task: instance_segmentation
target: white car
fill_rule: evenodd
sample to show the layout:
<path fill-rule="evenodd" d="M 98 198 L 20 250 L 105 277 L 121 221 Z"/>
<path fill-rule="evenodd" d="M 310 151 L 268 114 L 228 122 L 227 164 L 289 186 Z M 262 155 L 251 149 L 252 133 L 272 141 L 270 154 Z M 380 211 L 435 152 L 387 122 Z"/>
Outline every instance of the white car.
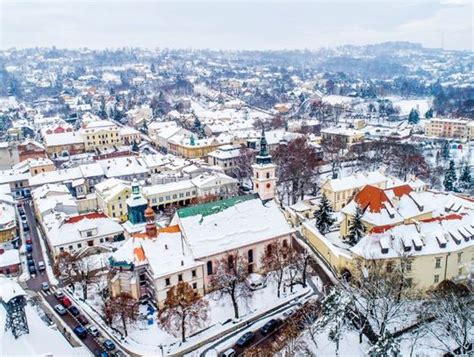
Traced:
<path fill-rule="evenodd" d="M 67 310 L 61 305 L 59 304 L 54 307 L 54 308 L 57 312 L 59 315 L 63 315 L 67 313 Z"/>
<path fill-rule="evenodd" d="M 100 333 L 96 326 L 90 325 L 87 329 L 90 335 L 95 336 L 93 337 L 98 337 Z"/>

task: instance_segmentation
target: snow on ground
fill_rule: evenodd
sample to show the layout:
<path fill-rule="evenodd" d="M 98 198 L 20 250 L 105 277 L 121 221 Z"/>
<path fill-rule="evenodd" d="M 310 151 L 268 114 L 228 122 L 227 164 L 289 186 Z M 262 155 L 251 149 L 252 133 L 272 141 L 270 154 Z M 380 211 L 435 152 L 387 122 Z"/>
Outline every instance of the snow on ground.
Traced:
<path fill-rule="evenodd" d="M 4 328 L 6 316 L 6 312 L 4 308 L 0 306 L 0 356 L 89 356 L 91 355 L 85 347 L 72 347 L 61 334 L 59 331 L 47 326 L 45 322 L 40 317 L 31 305 L 26 305 L 25 309 L 29 330 L 29 334 L 22 335 L 16 340 L 9 329 L 7 332 Z"/>
<path fill-rule="evenodd" d="M 47 253 L 43 235 L 42 234 L 38 226 L 37 228 L 37 232 L 39 239 L 42 254 L 44 263 L 45 263 L 48 279 L 51 285 L 59 285 L 59 282 L 55 276 L 52 269 L 53 264 L 52 264 Z"/>
<path fill-rule="evenodd" d="M 180 337 L 176 337 L 164 331 L 157 322 L 157 313 L 153 313 L 153 323 L 149 325 L 146 318 L 147 310 L 146 306 L 140 306 L 141 319 L 129 328 L 129 336 L 122 341 L 124 347 L 138 354 L 147 355 L 161 354 L 161 346 L 163 347 L 165 354 L 191 346 L 203 339 L 207 338 L 233 326 L 232 320 L 234 316 L 232 304 L 229 297 L 219 298 L 214 292 L 203 297 L 209 302 L 209 317 L 207 323 L 198 331 L 188 332 L 189 336 L 194 333 L 193 337 L 188 337 L 186 344 L 181 344 Z M 298 285 L 294 287 L 294 293 L 290 294 L 288 287 L 278 300 L 276 292 L 276 282 L 268 279 L 266 288 L 255 291 L 246 302 L 239 300 L 239 312 L 242 320 L 250 318 L 309 291 L 309 287 L 305 289 Z M 97 320 L 101 321 L 99 314 L 102 304 L 101 298 L 97 294 L 96 286 L 91 286 L 89 290 L 89 297 L 87 305 L 78 299 L 82 297 L 81 287 L 77 286 L 74 295 L 78 304 L 93 317 Z M 101 328 L 106 329 L 120 340 L 120 335 L 112 331 L 102 323 Z"/>
<path fill-rule="evenodd" d="M 391 100 L 394 108 L 400 108 L 400 116 L 407 116 L 412 109 L 417 109 L 421 117 L 424 117 L 424 115 L 432 106 L 432 98 L 414 99 L 403 99 L 399 97 L 387 97 L 386 99 Z"/>

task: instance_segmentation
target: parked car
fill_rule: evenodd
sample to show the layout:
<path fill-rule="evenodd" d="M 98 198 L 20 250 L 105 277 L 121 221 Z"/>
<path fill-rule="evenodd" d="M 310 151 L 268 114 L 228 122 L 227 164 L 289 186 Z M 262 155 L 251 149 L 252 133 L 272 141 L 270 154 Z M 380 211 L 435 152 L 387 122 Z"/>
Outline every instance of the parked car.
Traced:
<path fill-rule="evenodd" d="M 31 244 L 26 244 L 26 251 L 31 253 L 33 250 L 33 245 Z"/>
<path fill-rule="evenodd" d="M 30 266 L 34 266 L 35 264 L 33 258 L 31 257 L 32 258 L 27 258 L 27 265 Z"/>
<path fill-rule="evenodd" d="M 120 350 L 118 350 L 114 352 L 113 351 L 112 356 L 115 357 L 127 357 L 127 355 L 123 352 Z"/>
<path fill-rule="evenodd" d="M 58 300 L 62 300 L 64 298 L 64 294 L 62 290 L 56 290 L 54 294 L 55 296 Z"/>
<path fill-rule="evenodd" d="M 114 342 L 109 339 L 106 339 L 103 343 L 104 348 L 108 351 L 112 351 L 115 350 L 116 346 L 115 346 Z"/>
<path fill-rule="evenodd" d="M 239 347 L 244 347 L 248 345 L 255 339 L 255 335 L 254 332 L 250 331 L 248 332 L 247 332 L 239 338 L 236 344 Z"/>
<path fill-rule="evenodd" d="M 259 274 L 255 273 L 251 273 L 246 279 L 246 284 L 248 285 L 249 289 L 254 291 L 257 290 L 264 288 L 266 285 L 266 281 L 265 277 Z"/>
<path fill-rule="evenodd" d="M 265 323 L 265 324 L 260 330 L 263 335 L 267 335 L 272 332 L 279 326 L 280 322 L 280 320 L 276 319 L 272 319 Z"/>
<path fill-rule="evenodd" d="M 59 315 L 62 315 L 66 314 L 67 310 L 62 306 L 63 305 L 57 304 L 54 308 Z"/>
<path fill-rule="evenodd" d="M 66 308 L 70 308 L 68 307 L 72 306 L 72 304 L 71 300 L 66 296 L 64 296 L 61 300 L 62 305 Z"/>
<path fill-rule="evenodd" d="M 31 236 L 28 234 L 26 235 L 25 236 L 25 243 L 27 244 L 31 244 L 33 243 L 32 240 Z"/>
<path fill-rule="evenodd" d="M 283 313 L 283 316 L 286 318 L 288 318 L 294 315 L 295 314 L 295 310 L 291 308 L 292 309 L 289 309 Z"/>
<path fill-rule="evenodd" d="M 22 214 L 24 215 L 21 215 L 21 222 L 25 224 L 27 223 L 27 219 L 26 215 Z"/>
<path fill-rule="evenodd" d="M 48 282 L 42 282 L 41 287 L 43 291 L 45 291 L 49 290 L 50 287 Z"/>
<path fill-rule="evenodd" d="M 89 322 L 87 318 L 83 315 L 79 315 L 78 317 L 77 315 L 77 320 L 83 325 L 87 325 Z"/>
<path fill-rule="evenodd" d="M 68 309 L 73 316 L 77 316 L 81 313 L 80 312 L 76 306 L 72 305 L 73 306 L 69 306 Z M 65 297 L 63 300 L 66 299 Z"/>
<path fill-rule="evenodd" d="M 80 338 L 83 339 L 87 337 L 87 331 L 83 326 L 77 325 L 73 330 L 76 335 Z"/>
<path fill-rule="evenodd" d="M 221 354 L 221 357 L 234 357 L 236 355 L 236 351 L 234 349 L 230 348 L 228 349 Z"/>
<path fill-rule="evenodd" d="M 109 356 L 108 352 L 101 350 L 97 350 L 94 352 L 94 356 L 99 357 L 107 357 Z"/>
<path fill-rule="evenodd" d="M 37 273 L 35 265 L 33 264 L 34 265 L 29 265 L 28 268 L 30 274 L 35 274 Z"/>
<path fill-rule="evenodd" d="M 22 227 L 23 225 L 23 231 L 28 232 L 30 229 L 27 223 L 23 223 Z"/>
<path fill-rule="evenodd" d="M 92 325 L 93 326 L 89 326 L 88 329 L 89 334 L 90 334 L 95 337 L 98 337 L 100 334 L 99 329 L 98 331 L 97 327 Z"/>
<path fill-rule="evenodd" d="M 40 271 L 44 271 L 45 269 L 45 265 L 43 261 L 39 261 L 38 264 L 38 270 Z"/>

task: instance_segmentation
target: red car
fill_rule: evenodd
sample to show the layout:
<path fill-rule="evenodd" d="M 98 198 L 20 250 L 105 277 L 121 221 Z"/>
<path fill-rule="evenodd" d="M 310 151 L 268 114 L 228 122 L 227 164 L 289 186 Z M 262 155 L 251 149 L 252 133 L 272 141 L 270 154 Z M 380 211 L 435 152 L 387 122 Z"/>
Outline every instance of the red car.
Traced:
<path fill-rule="evenodd" d="M 72 304 L 71 300 L 66 296 L 61 299 L 61 301 L 62 305 L 66 308 L 70 308 L 68 307 L 72 306 Z"/>

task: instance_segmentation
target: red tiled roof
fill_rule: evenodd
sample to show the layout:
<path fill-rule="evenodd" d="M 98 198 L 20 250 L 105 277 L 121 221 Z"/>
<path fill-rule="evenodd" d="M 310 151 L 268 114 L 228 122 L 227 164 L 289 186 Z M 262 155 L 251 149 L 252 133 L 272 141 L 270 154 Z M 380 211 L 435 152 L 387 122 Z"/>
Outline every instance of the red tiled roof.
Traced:
<path fill-rule="evenodd" d="M 90 219 L 107 218 L 107 217 L 104 213 L 98 212 L 91 212 L 93 213 L 88 213 L 86 214 L 70 217 L 63 223 L 67 224 L 71 224 L 76 223 L 82 220 L 83 219 Z"/>
<path fill-rule="evenodd" d="M 386 190 L 391 190 L 393 191 L 395 196 L 399 197 L 399 198 L 403 196 L 403 195 L 407 195 L 413 191 L 411 187 L 407 184 L 405 184 L 400 186 L 399 186 L 388 189 Z"/>
<path fill-rule="evenodd" d="M 383 233 L 388 230 L 396 226 L 394 225 L 381 225 L 383 226 L 379 226 L 373 227 L 370 231 L 370 233 Z"/>
<path fill-rule="evenodd" d="M 434 222 L 438 221 L 438 222 L 446 220 L 458 220 L 462 219 L 462 215 L 458 214 L 449 214 L 449 215 L 431 218 L 421 220 L 421 222 L 426 223 Z"/>
<path fill-rule="evenodd" d="M 369 185 L 366 185 L 363 189 L 356 194 L 355 200 L 359 205 L 363 209 L 369 209 L 370 212 L 379 213 L 382 208 L 384 203 L 389 201 L 388 197 L 383 190 L 377 187 Z"/>

